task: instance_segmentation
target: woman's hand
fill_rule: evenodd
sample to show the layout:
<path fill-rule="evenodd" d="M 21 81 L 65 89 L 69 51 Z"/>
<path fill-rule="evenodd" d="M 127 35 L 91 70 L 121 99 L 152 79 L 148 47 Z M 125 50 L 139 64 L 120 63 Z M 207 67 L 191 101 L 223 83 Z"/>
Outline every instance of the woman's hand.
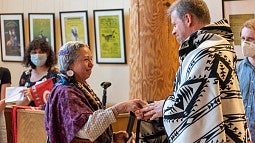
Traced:
<path fill-rule="evenodd" d="M 0 100 L 0 112 L 4 110 L 5 106 L 6 106 L 5 99 L 1 99 L 3 100 Z"/>
<path fill-rule="evenodd" d="M 30 91 L 30 88 L 25 88 L 27 89 L 23 89 L 22 92 L 24 94 L 24 98 L 25 96 L 27 98 L 29 102 L 32 101 L 33 101 L 33 99 L 32 95 Z"/>
<path fill-rule="evenodd" d="M 117 104 L 112 107 L 115 111 L 116 109 L 117 114 L 123 113 L 134 112 L 140 109 L 148 103 L 139 99 L 133 99 L 135 100 L 131 100 L 124 102 L 122 102 Z"/>

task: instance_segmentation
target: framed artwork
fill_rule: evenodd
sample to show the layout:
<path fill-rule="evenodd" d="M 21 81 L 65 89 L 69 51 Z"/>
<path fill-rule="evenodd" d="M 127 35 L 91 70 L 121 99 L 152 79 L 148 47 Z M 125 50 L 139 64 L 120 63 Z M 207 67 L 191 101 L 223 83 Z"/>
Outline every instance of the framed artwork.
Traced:
<path fill-rule="evenodd" d="M 244 58 L 241 47 L 241 39 L 240 34 L 241 28 L 244 22 L 250 19 L 255 18 L 255 11 L 253 7 L 255 5 L 255 1 L 253 0 L 222 0 L 222 12 L 223 18 L 227 19 L 233 32 L 234 36 L 235 50 L 237 55 L 237 59 L 240 60 Z"/>
<path fill-rule="evenodd" d="M 45 38 L 47 42 L 51 45 L 53 51 L 55 52 L 55 18 L 54 13 L 30 13 L 28 14 L 29 22 L 29 35 L 30 41 L 31 41 L 36 38 Z"/>
<path fill-rule="evenodd" d="M 124 64 L 126 63 L 125 42 L 125 37 L 124 16 L 123 9 L 112 9 L 110 10 L 94 10 L 94 26 L 95 30 L 96 60 L 97 63 L 108 64 Z"/>
<path fill-rule="evenodd" d="M 87 11 L 71 11 L 67 12 L 60 12 L 61 35 L 62 43 L 63 44 L 69 41 L 80 41 L 89 45 L 89 39 L 88 20 L 88 15 Z"/>
<path fill-rule="evenodd" d="M 19 61 L 17 62 L 23 61 L 24 53 L 24 27 L 23 14 L 21 13 L 14 14 L 8 13 L 10 14 L 0 14 L 1 32 L 1 47 L 2 61 Z"/>

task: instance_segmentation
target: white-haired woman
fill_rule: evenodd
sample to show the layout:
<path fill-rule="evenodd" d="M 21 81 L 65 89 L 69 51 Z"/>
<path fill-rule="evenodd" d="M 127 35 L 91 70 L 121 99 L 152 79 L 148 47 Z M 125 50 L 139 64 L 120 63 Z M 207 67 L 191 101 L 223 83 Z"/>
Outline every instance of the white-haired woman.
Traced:
<path fill-rule="evenodd" d="M 75 138 L 82 139 L 82 142 L 92 142 L 109 143 L 113 142 L 124 143 L 127 138 L 127 133 L 123 132 L 113 133 L 111 127 L 111 123 L 116 122 L 116 116 L 120 113 L 125 113 L 130 111 L 134 111 L 142 107 L 145 103 L 140 100 L 132 100 L 119 103 L 107 109 L 102 109 L 102 105 L 99 99 L 90 87 L 86 81 L 90 77 L 93 67 L 92 58 L 92 54 L 89 47 L 87 45 L 80 42 L 75 41 L 73 42 L 68 42 L 61 47 L 58 53 L 58 60 L 61 74 L 58 75 L 58 80 L 54 87 L 46 105 L 45 114 L 45 126 L 50 143 L 68 143 L 73 142 Z"/>

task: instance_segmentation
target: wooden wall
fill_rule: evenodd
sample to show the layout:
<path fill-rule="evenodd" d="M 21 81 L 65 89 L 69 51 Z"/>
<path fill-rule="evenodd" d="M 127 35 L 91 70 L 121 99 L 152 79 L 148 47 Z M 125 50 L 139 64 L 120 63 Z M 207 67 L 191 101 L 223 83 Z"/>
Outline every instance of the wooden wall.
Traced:
<path fill-rule="evenodd" d="M 178 59 L 178 44 L 174 37 L 171 33 L 172 29 L 172 26 L 169 19 L 166 14 L 166 10 L 167 10 L 169 6 L 174 0 L 131 0 L 130 13 L 130 70 L 130 98 L 138 98 L 146 100 L 158 100 L 163 99 L 171 93 L 173 89 L 173 83 L 176 71 L 179 64 Z"/>

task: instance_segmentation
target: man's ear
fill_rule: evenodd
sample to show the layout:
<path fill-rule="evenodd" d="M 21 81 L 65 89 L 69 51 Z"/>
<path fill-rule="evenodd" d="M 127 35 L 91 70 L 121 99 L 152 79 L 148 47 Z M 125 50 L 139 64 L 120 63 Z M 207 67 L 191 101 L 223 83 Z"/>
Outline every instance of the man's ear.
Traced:
<path fill-rule="evenodd" d="M 184 15 L 184 20 L 185 24 L 188 24 L 186 25 L 190 27 L 192 22 L 192 15 L 188 13 Z"/>

